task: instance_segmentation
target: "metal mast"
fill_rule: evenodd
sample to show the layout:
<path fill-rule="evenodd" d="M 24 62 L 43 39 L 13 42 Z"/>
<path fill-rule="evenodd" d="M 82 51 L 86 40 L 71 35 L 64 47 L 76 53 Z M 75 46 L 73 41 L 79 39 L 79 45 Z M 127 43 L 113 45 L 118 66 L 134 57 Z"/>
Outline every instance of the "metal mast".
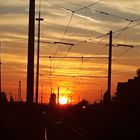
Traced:
<path fill-rule="evenodd" d="M 1 87 L 1 78 L 2 80 L 1 75 L 1 64 L 2 66 L 1 57 L 1 48 L 2 46 L 0 41 L 0 94 L 2 92 Z"/>
<path fill-rule="evenodd" d="M 111 80 L 112 76 L 111 78 L 112 70 L 112 31 L 110 31 L 109 36 L 109 52 L 108 65 L 108 84 L 107 95 L 107 99 L 106 97 L 107 102 L 110 102 L 111 100 Z"/>
<path fill-rule="evenodd" d="M 39 17 L 35 19 L 38 21 L 38 38 L 37 51 L 37 59 L 36 72 L 36 100 L 35 98 L 36 102 L 37 104 L 38 102 L 38 94 L 39 80 L 39 61 L 40 47 L 40 24 L 42 20 L 43 22 L 43 18 L 41 18 L 41 0 L 39 0 Z"/>
<path fill-rule="evenodd" d="M 27 103 L 33 103 L 34 93 L 34 42 L 35 26 L 35 0 L 30 0 L 29 9 L 29 22 L 28 37 L 28 57 L 27 72 L 27 92 L 26 99 Z"/>
<path fill-rule="evenodd" d="M 18 88 L 18 102 L 21 102 L 21 81 L 19 81 Z"/>
<path fill-rule="evenodd" d="M 59 100 L 60 92 L 60 88 L 58 86 L 58 91 L 57 102 L 59 105 Z"/>

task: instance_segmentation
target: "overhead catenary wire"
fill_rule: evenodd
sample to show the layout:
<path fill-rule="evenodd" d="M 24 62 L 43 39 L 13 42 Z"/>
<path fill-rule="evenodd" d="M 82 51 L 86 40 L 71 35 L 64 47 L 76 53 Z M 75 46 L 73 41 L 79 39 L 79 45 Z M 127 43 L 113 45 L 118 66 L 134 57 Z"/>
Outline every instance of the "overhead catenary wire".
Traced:
<path fill-rule="evenodd" d="M 60 7 L 66 10 L 68 10 L 68 11 L 72 12 L 72 15 L 71 16 L 67 26 L 66 27 L 65 31 L 64 32 L 62 39 L 61 39 L 61 43 L 64 38 L 65 35 L 66 33 L 70 24 L 70 22 L 71 22 L 72 18 L 74 15 L 74 13 L 81 10 L 89 7 L 96 4 L 104 0 L 100 0 L 92 3 L 90 4 L 77 10 L 74 11 L 63 7 L 57 4 L 55 4 L 53 3 L 54 5 L 56 5 L 56 6 Z M 66 52 L 65 56 L 67 56 L 68 53 L 70 52 L 71 49 L 72 49 L 72 47 L 69 48 L 68 51 Z M 56 52 L 54 53 L 54 56 L 57 54 L 57 51 L 59 50 L 59 46 L 57 47 Z M 61 61 L 59 62 L 59 65 L 61 64 Z M 50 1 L 49 1 L 50 2 Z M 51 3 L 52 3 L 52 2 Z M 62 61 L 63 61 L 63 60 Z"/>
<path fill-rule="evenodd" d="M 124 29 L 123 29 L 113 38 L 115 39 L 123 33 L 127 27 L 130 27 L 128 26 L 132 24 L 132 22 L 129 22 Z"/>
<path fill-rule="evenodd" d="M 59 68 L 57 67 L 60 66 L 65 57 L 66 57 L 72 48 L 74 46 L 70 46 L 68 50 L 64 56 L 63 55 L 63 59 L 62 57 L 56 66 L 55 69 Z M 55 71 L 54 69 L 53 74 Z"/>
<path fill-rule="evenodd" d="M 90 9 L 94 10 L 94 11 L 107 16 L 112 16 L 112 17 L 124 20 L 131 22 L 140 20 L 139 18 L 137 19 L 132 19 L 126 18 L 116 15 L 113 14 L 108 12 L 99 10 L 94 8 L 85 7 L 79 4 L 71 2 L 72 1 L 60 0 L 71 4 L 72 4 L 76 6 L 78 6 L 84 9 L 85 8 L 89 9 L 92 10 Z M 99 2 L 98 1 L 98 3 L 99 3 Z"/>
<path fill-rule="evenodd" d="M 66 56 L 68 57 L 61 56 L 63 57 L 59 56 L 55 56 L 54 58 L 58 58 L 62 59 L 60 58 L 73 59 L 77 58 L 81 59 L 94 58 L 100 58 L 104 59 L 105 58 L 109 58 L 106 56 Z M 52 56 L 45 56 L 45 58 L 53 59 L 52 58 Z"/>
<path fill-rule="evenodd" d="M 72 10 L 59 5 L 60 4 L 57 4 L 49 0 L 47 0 L 48 2 L 60 8 L 73 13 L 75 11 Z"/>
<path fill-rule="evenodd" d="M 130 26 L 126 26 L 123 28 L 116 30 L 111 33 L 114 33 L 121 32 L 121 31 L 129 29 L 134 27 L 140 25 L 140 23 L 136 23 L 136 24 Z M 108 35 L 110 33 L 108 33 L 95 37 L 95 39 L 98 39 Z"/>
<path fill-rule="evenodd" d="M 63 41 L 66 34 L 66 32 L 67 32 L 71 22 L 74 15 L 74 13 L 73 11 L 70 17 L 69 21 L 64 32 L 63 36 L 61 40 L 61 43 Z"/>
<path fill-rule="evenodd" d="M 74 82 L 76 83 L 74 83 L 72 88 L 74 89 L 72 90 L 76 89 L 81 80 L 81 79 L 84 74 L 84 59 L 85 58 L 81 57 L 81 76 L 79 77 L 77 77 L 76 81 Z M 79 78 L 79 79 L 78 80 L 78 78 Z"/>
<path fill-rule="evenodd" d="M 125 20 L 130 22 L 128 25 L 120 30 L 117 30 L 112 33 L 119 32 L 121 32 L 114 38 L 117 38 L 123 31 L 127 29 L 129 25 L 136 21 L 140 20 L 139 18 L 134 20 L 135 19 L 130 19 L 121 17 L 116 15 L 111 14 L 107 12 L 102 11 L 94 9 L 95 11 L 100 13 L 106 15 L 121 19 Z M 73 14 L 81 10 L 89 8 L 89 7 L 94 5 L 102 1 L 103 0 L 100 0 L 91 4 L 89 4 L 89 5 L 84 7 L 78 4 L 73 4 L 75 3 L 71 2 L 66 1 L 69 3 L 79 6 L 81 6 L 81 8 L 78 8 L 80 9 L 73 11 L 75 10 L 71 10 L 63 7 L 59 5 L 56 5 L 64 9 L 72 12 Z M 94 39 L 97 39 L 103 37 L 109 34 L 105 34 L 100 36 L 99 36 Z M 63 0 L 63 1 L 67 2 L 64 0 Z"/>
<path fill-rule="evenodd" d="M 64 32 L 64 33 L 61 39 L 60 43 L 67 45 L 68 43 L 67 44 L 62 42 L 63 41 L 67 31 L 70 25 L 72 19 L 74 15 L 74 12 L 72 12 L 72 13 L 69 20 Z M 59 44 L 53 56 L 52 57 L 51 62 L 57 54 L 60 47 Z M 65 55 L 66 56 L 69 52 L 71 49 L 73 45 L 72 44 L 68 51 Z M 61 60 L 58 64 L 59 66 L 61 64 Z M 63 57 L 62 60 L 63 62 Z M 55 42 L 54 44 L 56 44 Z"/>
<path fill-rule="evenodd" d="M 104 0 L 99 0 L 97 1 L 92 3 L 84 7 L 80 8 L 79 9 L 74 11 L 75 12 L 76 12 L 80 11 L 84 9 L 92 6 L 99 3 L 100 2 Z"/>
<path fill-rule="evenodd" d="M 117 30 L 112 33 L 119 32 L 120 31 L 120 32 L 116 37 L 120 35 L 123 31 L 127 29 L 129 25 L 130 24 L 135 21 L 138 21 L 139 19 L 139 18 L 134 20 L 132 19 L 125 18 L 117 16 L 118 15 L 113 15 L 106 12 L 100 11 L 95 9 L 96 12 L 99 12 L 103 14 L 113 16 L 117 18 L 123 19 L 130 22 L 126 27 L 121 29 L 121 30 Z M 95 4 L 99 3 L 101 1 L 96 1 L 98 2 L 95 2 L 91 4 L 89 4 L 89 5 L 84 7 L 78 4 L 75 5 L 80 6 L 81 6 L 81 8 L 78 10 L 82 10 L 80 9 L 83 8 L 82 9 L 86 8 L 86 9 Z M 73 12 L 71 13 L 76 13 L 74 12 L 79 11 L 77 10 L 74 10 L 76 11 L 68 9 L 54 3 L 56 5 L 64 9 Z M 109 34 L 104 34 L 106 35 L 102 35 L 95 38 L 96 39 L 103 37 Z M 73 2 L 69 2 L 64 0 L 62 0 L 69 3 L 74 4 Z"/>
<path fill-rule="evenodd" d="M 51 0 L 47 0 L 48 2 L 63 9 L 68 11 L 73 12 L 75 13 L 84 9 L 92 6 L 101 2 L 102 1 L 104 0 L 99 0 L 88 5 L 83 7 L 84 6 L 80 6 L 82 7 L 76 10 L 72 10 L 68 8 L 66 8 L 62 6 L 60 6 L 60 5 L 50 1 Z M 74 4 L 74 3 L 73 2 L 73 4 Z M 78 4 L 77 3 L 77 5 L 78 5 Z"/>
<path fill-rule="evenodd" d="M 132 49 L 132 47 L 129 47 L 129 48 L 118 55 L 112 60 L 114 61 L 120 57 L 124 55 Z"/>
<path fill-rule="evenodd" d="M 70 90 L 73 89 L 74 90 L 77 86 L 81 79 L 81 77 L 78 77 L 81 75 L 82 76 L 83 70 L 83 64 L 84 60 L 82 56 L 81 58 L 81 67 L 82 71 L 80 70 L 79 69 L 78 75 L 72 85 L 72 87 L 67 89 L 65 93 L 66 93 Z M 81 74 L 79 73 L 81 72 Z M 80 74 L 80 75 L 79 76 L 79 74 Z"/>
<path fill-rule="evenodd" d="M 131 22 L 125 27 L 123 29 L 114 31 L 114 34 L 115 32 L 120 32 L 118 35 L 119 36 L 124 30 L 128 29 L 128 27 L 130 28 L 130 27 L 132 27 L 132 26 L 130 26 L 132 24 L 133 20 L 130 21 L 129 19 L 126 19 L 127 21 Z M 125 54 L 127 51 L 125 51 L 125 53 L 121 53 L 120 57 L 122 55 Z M 108 14 L 106 14 L 105 12 L 104 13 L 102 12 L 101 13 L 108 15 Z M 106 35 L 108 35 L 107 33 Z M 121 17 L 120 18 L 121 19 Z M 69 50 L 68 51 L 69 52 Z M 118 17 L 119 18 L 119 17 Z M 138 25 L 138 24 L 137 24 Z M 135 25 L 136 26 L 136 25 Z M 134 26 L 133 26 L 134 27 Z"/>
<path fill-rule="evenodd" d="M 65 36 L 70 24 L 74 14 L 73 12 L 70 17 L 69 21 L 67 25 L 62 38 L 60 42 L 62 42 L 63 41 Z M 59 51 L 60 46 L 58 46 L 53 56 L 53 57 L 57 55 L 58 49 Z"/>
<path fill-rule="evenodd" d="M 72 4 L 79 7 L 84 7 L 80 5 L 71 1 L 61 0 L 62 1 L 67 3 Z"/>
<path fill-rule="evenodd" d="M 77 88 L 78 84 L 79 84 L 83 75 L 84 65 L 84 59 L 85 58 L 81 57 L 81 71 L 80 69 L 78 75 L 73 83 L 72 87 L 67 90 L 67 91 L 71 89 L 73 89 L 73 90 Z"/>
<path fill-rule="evenodd" d="M 107 78 L 107 76 L 100 76 L 86 75 L 81 75 L 83 76 L 79 75 L 69 75 L 57 74 L 59 75 L 55 74 L 50 75 L 53 77 L 79 77 L 92 78 Z M 49 75 L 48 74 L 48 76 L 49 76 Z"/>

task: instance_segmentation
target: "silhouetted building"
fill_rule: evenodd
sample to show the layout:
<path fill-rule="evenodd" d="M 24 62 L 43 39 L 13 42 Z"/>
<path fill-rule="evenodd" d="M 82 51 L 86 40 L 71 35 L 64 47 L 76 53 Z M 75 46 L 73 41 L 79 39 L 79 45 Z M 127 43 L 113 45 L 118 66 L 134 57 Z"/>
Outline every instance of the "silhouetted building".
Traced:
<path fill-rule="evenodd" d="M 0 104 L 4 104 L 7 103 L 7 98 L 5 92 L 1 92 L 0 95 Z"/>
<path fill-rule="evenodd" d="M 52 93 L 50 96 L 50 99 L 49 104 L 52 105 L 56 105 L 56 94 Z"/>
<path fill-rule="evenodd" d="M 14 100 L 13 96 L 10 96 L 10 102 L 14 102 Z"/>
<path fill-rule="evenodd" d="M 109 93 L 107 92 L 105 92 L 103 96 L 103 102 L 107 104 L 111 102 Z"/>
<path fill-rule="evenodd" d="M 128 82 L 119 82 L 117 86 L 117 90 L 116 94 L 117 98 L 121 99 L 122 101 L 124 98 L 125 102 L 126 100 L 129 101 L 127 100 L 132 101 L 139 101 L 140 99 L 140 77 L 134 77 L 134 79 L 129 79 Z"/>

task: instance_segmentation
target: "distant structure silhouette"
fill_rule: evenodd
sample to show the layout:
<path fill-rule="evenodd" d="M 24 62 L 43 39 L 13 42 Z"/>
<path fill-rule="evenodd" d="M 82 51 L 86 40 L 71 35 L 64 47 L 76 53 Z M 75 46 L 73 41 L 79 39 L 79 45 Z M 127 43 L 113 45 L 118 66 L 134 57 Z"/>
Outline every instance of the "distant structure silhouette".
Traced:
<path fill-rule="evenodd" d="M 103 102 L 106 104 L 110 103 L 110 97 L 108 91 L 106 91 L 103 96 Z"/>
<path fill-rule="evenodd" d="M 18 101 L 21 102 L 21 81 L 19 81 L 18 88 Z"/>
<path fill-rule="evenodd" d="M 59 104 L 59 98 L 60 92 L 60 88 L 58 86 L 58 90 L 57 99 L 57 104 Z"/>
<path fill-rule="evenodd" d="M 14 102 L 14 100 L 13 96 L 10 96 L 10 102 Z"/>
<path fill-rule="evenodd" d="M 85 99 L 81 100 L 78 104 L 78 106 L 83 107 L 84 106 L 85 107 L 89 105 L 89 102 Z"/>
<path fill-rule="evenodd" d="M 0 104 L 4 104 L 7 103 L 8 100 L 7 99 L 5 92 L 1 92 L 0 95 Z"/>
<path fill-rule="evenodd" d="M 127 102 L 132 102 L 139 101 L 140 97 L 140 77 L 134 77 L 134 79 L 130 79 L 126 82 L 119 82 L 117 86 L 117 90 L 116 94 L 117 98 L 121 99 L 119 100 L 129 101 Z"/>
<path fill-rule="evenodd" d="M 53 106 L 57 105 L 56 104 L 56 94 L 53 93 L 50 95 L 50 99 L 49 104 Z"/>
<path fill-rule="evenodd" d="M 138 69 L 137 69 L 136 73 L 139 78 L 140 76 L 140 68 Z"/>

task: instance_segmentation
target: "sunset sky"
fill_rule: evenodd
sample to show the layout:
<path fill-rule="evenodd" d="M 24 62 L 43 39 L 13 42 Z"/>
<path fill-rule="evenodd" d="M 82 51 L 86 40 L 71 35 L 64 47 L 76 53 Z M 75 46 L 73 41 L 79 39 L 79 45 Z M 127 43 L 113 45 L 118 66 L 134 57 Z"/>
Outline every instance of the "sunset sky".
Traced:
<path fill-rule="evenodd" d="M 102 1 L 94 0 L 42 0 L 42 16 L 44 20 L 41 24 L 40 68 L 40 85 L 39 92 L 41 96 L 43 84 L 43 88 L 44 102 L 48 102 L 51 91 L 53 88 L 53 92 L 57 93 L 57 87 L 60 87 L 61 96 L 73 96 L 73 102 L 77 102 L 80 99 L 86 98 L 91 102 L 101 100 L 101 89 L 103 94 L 106 90 L 107 82 L 106 75 L 107 77 L 107 59 L 103 57 L 108 56 L 108 47 L 106 47 L 109 38 L 107 35 L 98 39 L 101 35 L 107 34 L 110 30 L 115 31 L 120 30 L 122 31 L 113 33 L 113 45 L 121 44 L 134 45 L 134 48 L 130 48 L 121 46 L 119 47 L 113 46 L 113 56 L 112 79 L 112 95 L 115 93 L 117 82 L 125 81 L 136 76 L 136 71 L 140 66 L 140 13 L 140 0 L 100 0 Z M 22 97 L 25 101 L 26 93 L 27 52 L 28 48 L 28 12 L 29 0 L 0 0 L 0 40 L 2 43 L 2 90 L 6 92 L 8 97 L 11 94 L 17 97 L 18 87 L 18 81 L 22 81 Z M 65 59 L 57 58 L 49 59 L 48 56 L 57 56 L 66 57 L 71 56 L 78 57 L 80 58 L 63 58 Z M 61 42 L 74 43 L 74 46 L 58 44 L 51 44 L 54 42 Z M 38 17 L 38 0 L 36 0 L 36 17 Z M 100 58 L 81 58 L 84 57 L 102 57 Z M 37 21 L 36 23 L 36 36 L 37 34 Z M 97 2 L 96 4 L 89 6 L 91 4 Z M 35 42 L 35 47 L 38 45 Z M 43 42 L 51 42 L 49 43 L 45 43 Z"/>

